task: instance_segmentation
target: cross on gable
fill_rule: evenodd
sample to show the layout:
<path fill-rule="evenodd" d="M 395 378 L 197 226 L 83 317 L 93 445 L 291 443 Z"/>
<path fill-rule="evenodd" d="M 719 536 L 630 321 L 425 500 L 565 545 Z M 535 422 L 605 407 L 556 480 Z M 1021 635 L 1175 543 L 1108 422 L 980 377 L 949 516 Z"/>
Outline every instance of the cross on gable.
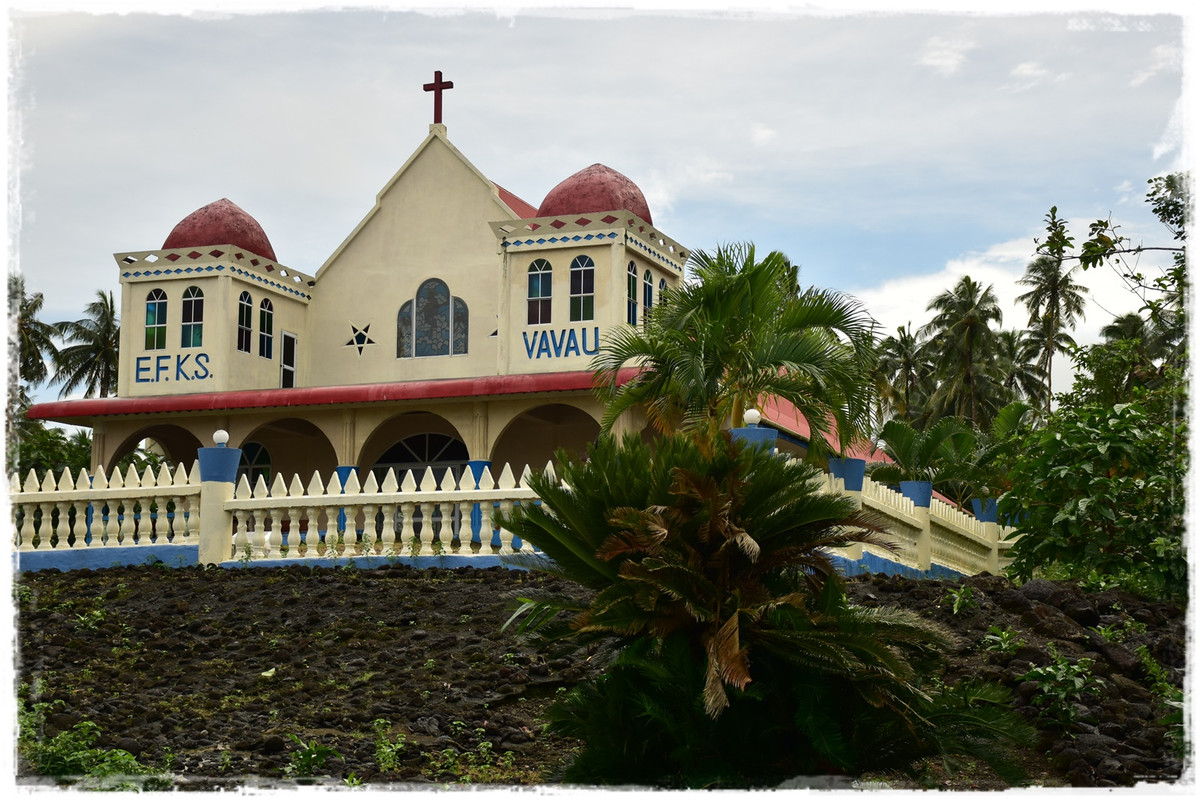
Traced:
<path fill-rule="evenodd" d="M 443 81 L 441 71 L 437 70 L 434 74 L 434 82 L 422 85 L 425 92 L 434 92 L 434 124 L 441 124 L 442 120 L 442 91 L 453 88 L 454 84 L 450 81 Z"/>

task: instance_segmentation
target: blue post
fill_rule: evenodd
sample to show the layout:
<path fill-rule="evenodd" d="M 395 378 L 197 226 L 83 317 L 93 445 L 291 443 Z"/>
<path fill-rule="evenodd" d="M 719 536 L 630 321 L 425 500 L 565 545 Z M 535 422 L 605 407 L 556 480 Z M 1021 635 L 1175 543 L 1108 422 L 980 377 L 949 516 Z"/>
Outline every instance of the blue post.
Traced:
<path fill-rule="evenodd" d="M 344 486 L 351 474 L 355 473 L 357 468 L 353 466 L 347 466 L 343 465 L 335 467 L 335 471 L 341 485 Z M 339 509 L 336 527 L 340 531 L 345 531 L 347 524 L 347 518 L 344 507 Z M 344 488 L 340 492 L 344 494 Z"/>

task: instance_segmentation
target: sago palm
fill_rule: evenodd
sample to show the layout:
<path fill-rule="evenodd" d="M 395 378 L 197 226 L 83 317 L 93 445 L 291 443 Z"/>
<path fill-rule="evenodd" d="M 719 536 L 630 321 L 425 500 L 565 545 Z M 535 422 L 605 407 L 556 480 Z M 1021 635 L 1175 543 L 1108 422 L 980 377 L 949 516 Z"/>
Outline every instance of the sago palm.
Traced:
<path fill-rule="evenodd" d="M 871 318 L 857 301 L 840 293 L 812 288 L 797 293 L 795 269 L 780 252 L 770 252 L 760 261 L 752 244 L 720 246 L 715 253 L 694 252 L 689 263 L 697 280 L 665 292 L 660 303 L 646 316 L 644 328 L 620 326 L 610 330 L 592 363 L 598 388 L 607 405 L 602 425 L 606 432 L 630 407 L 643 406 L 653 426 L 661 432 L 740 423 L 742 412 L 765 397 L 778 397 L 792 404 L 810 425 L 813 454 L 825 450 L 827 436 L 848 441 L 866 433 L 871 409 L 870 373 L 874 358 Z M 640 367 L 639 375 L 624 385 L 617 385 L 618 371 L 629 366 Z"/>
<path fill-rule="evenodd" d="M 585 644 L 606 643 L 618 652 L 600 678 L 577 687 L 547 712 L 553 730 L 581 738 L 586 744 L 564 777 L 571 782 L 701 787 L 768 785 L 788 776 L 906 766 L 915 758 L 974 747 L 958 731 L 947 737 L 924 721 L 947 704 L 921 689 L 922 677 L 950 643 L 945 631 L 904 611 L 860 608 L 849 604 L 830 553 L 855 541 L 888 548 L 872 521 L 843 496 L 819 492 L 816 468 L 737 443 L 726 433 L 711 436 L 666 436 L 653 447 L 630 435 L 621 444 L 602 436 L 583 461 L 561 456 L 560 475 L 532 478 L 542 502 L 523 505 L 502 523 L 543 553 L 513 557 L 512 562 L 575 580 L 592 591 L 588 597 L 555 592 L 528 598 L 514 616 L 528 633 Z M 869 730 L 885 728 L 910 730 L 893 738 L 888 759 L 880 758 Z M 994 735 L 973 729 L 982 740 Z"/>

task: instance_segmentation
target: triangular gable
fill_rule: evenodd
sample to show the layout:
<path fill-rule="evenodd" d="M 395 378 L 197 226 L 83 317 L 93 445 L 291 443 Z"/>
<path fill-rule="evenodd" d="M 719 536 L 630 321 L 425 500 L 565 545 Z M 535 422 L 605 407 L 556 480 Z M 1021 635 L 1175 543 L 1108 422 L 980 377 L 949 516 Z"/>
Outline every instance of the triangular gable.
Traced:
<path fill-rule="evenodd" d="M 381 209 L 383 199 L 406 172 L 429 147 L 441 145 L 451 154 L 490 191 L 498 209 L 497 218 L 519 219 L 528 218 L 536 214 L 536 209 L 520 198 L 491 181 L 476 167 L 447 139 L 445 125 L 432 124 L 427 137 L 414 151 L 405 162 L 377 194 L 375 203 L 359 223 L 327 259 L 317 271 L 316 276 L 318 280 L 326 267 L 335 262 L 345 249 Z"/>

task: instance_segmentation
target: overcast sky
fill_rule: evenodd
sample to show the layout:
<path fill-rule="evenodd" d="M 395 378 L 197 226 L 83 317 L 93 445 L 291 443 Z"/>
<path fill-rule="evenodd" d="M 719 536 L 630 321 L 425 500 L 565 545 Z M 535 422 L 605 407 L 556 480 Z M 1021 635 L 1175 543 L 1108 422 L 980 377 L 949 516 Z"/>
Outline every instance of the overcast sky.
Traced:
<path fill-rule="evenodd" d="M 854 293 L 887 330 L 928 321 L 927 302 L 966 274 L 993 286 L 1005 305 L 1005 327 L 1024 327 L 1028 316 L 1012 302 L 1049 208 L 1055 204 L 1082 241 L 1089 221 L 1111 215 L 1127 235 L 1154 245 L 1168 242 L 1143 200 L 1148 178 L 1187 167 L 1183 65 L 1195 58 L 1184 37 L 1183 3 L 1146 1 L 1135 16 L 1127 4 L 1046 2 L 1018 13 L 951 14 L 876 3 L 877 13 L 736 12 L 679 9 L 414 12 L 398 7 L 356 11 L 311 11 L 294 2 L 276 13 L 136 13 L 149 3 L 105 4 L 117 14 L 49 13 L 81 3 L 9 3 L 9 243 L 29 290 L 45 294 L 44 320 L 77 319 L 97 289 L 119 290 L 114 253 L 158 248 L 180 218 L 225 196 L 259 219 L 283 265 L 314 273 L 367 213 L 379 191 L 428 133 L 433 98 L 421 89 L 437 69 L 456 85 L 444 99 L 448 137 L 485 175 L 535 206 L 560 179 L 600 161 L 641 186 L 660 231 L 695 250 L 741 239 L 784 252 L 801 267 L 802 282 Z M 1094 342 L 1100 327 L 1138 302 L 1101 271 L 1080 276 L 1097 297 L 1075 337 Z"/>

